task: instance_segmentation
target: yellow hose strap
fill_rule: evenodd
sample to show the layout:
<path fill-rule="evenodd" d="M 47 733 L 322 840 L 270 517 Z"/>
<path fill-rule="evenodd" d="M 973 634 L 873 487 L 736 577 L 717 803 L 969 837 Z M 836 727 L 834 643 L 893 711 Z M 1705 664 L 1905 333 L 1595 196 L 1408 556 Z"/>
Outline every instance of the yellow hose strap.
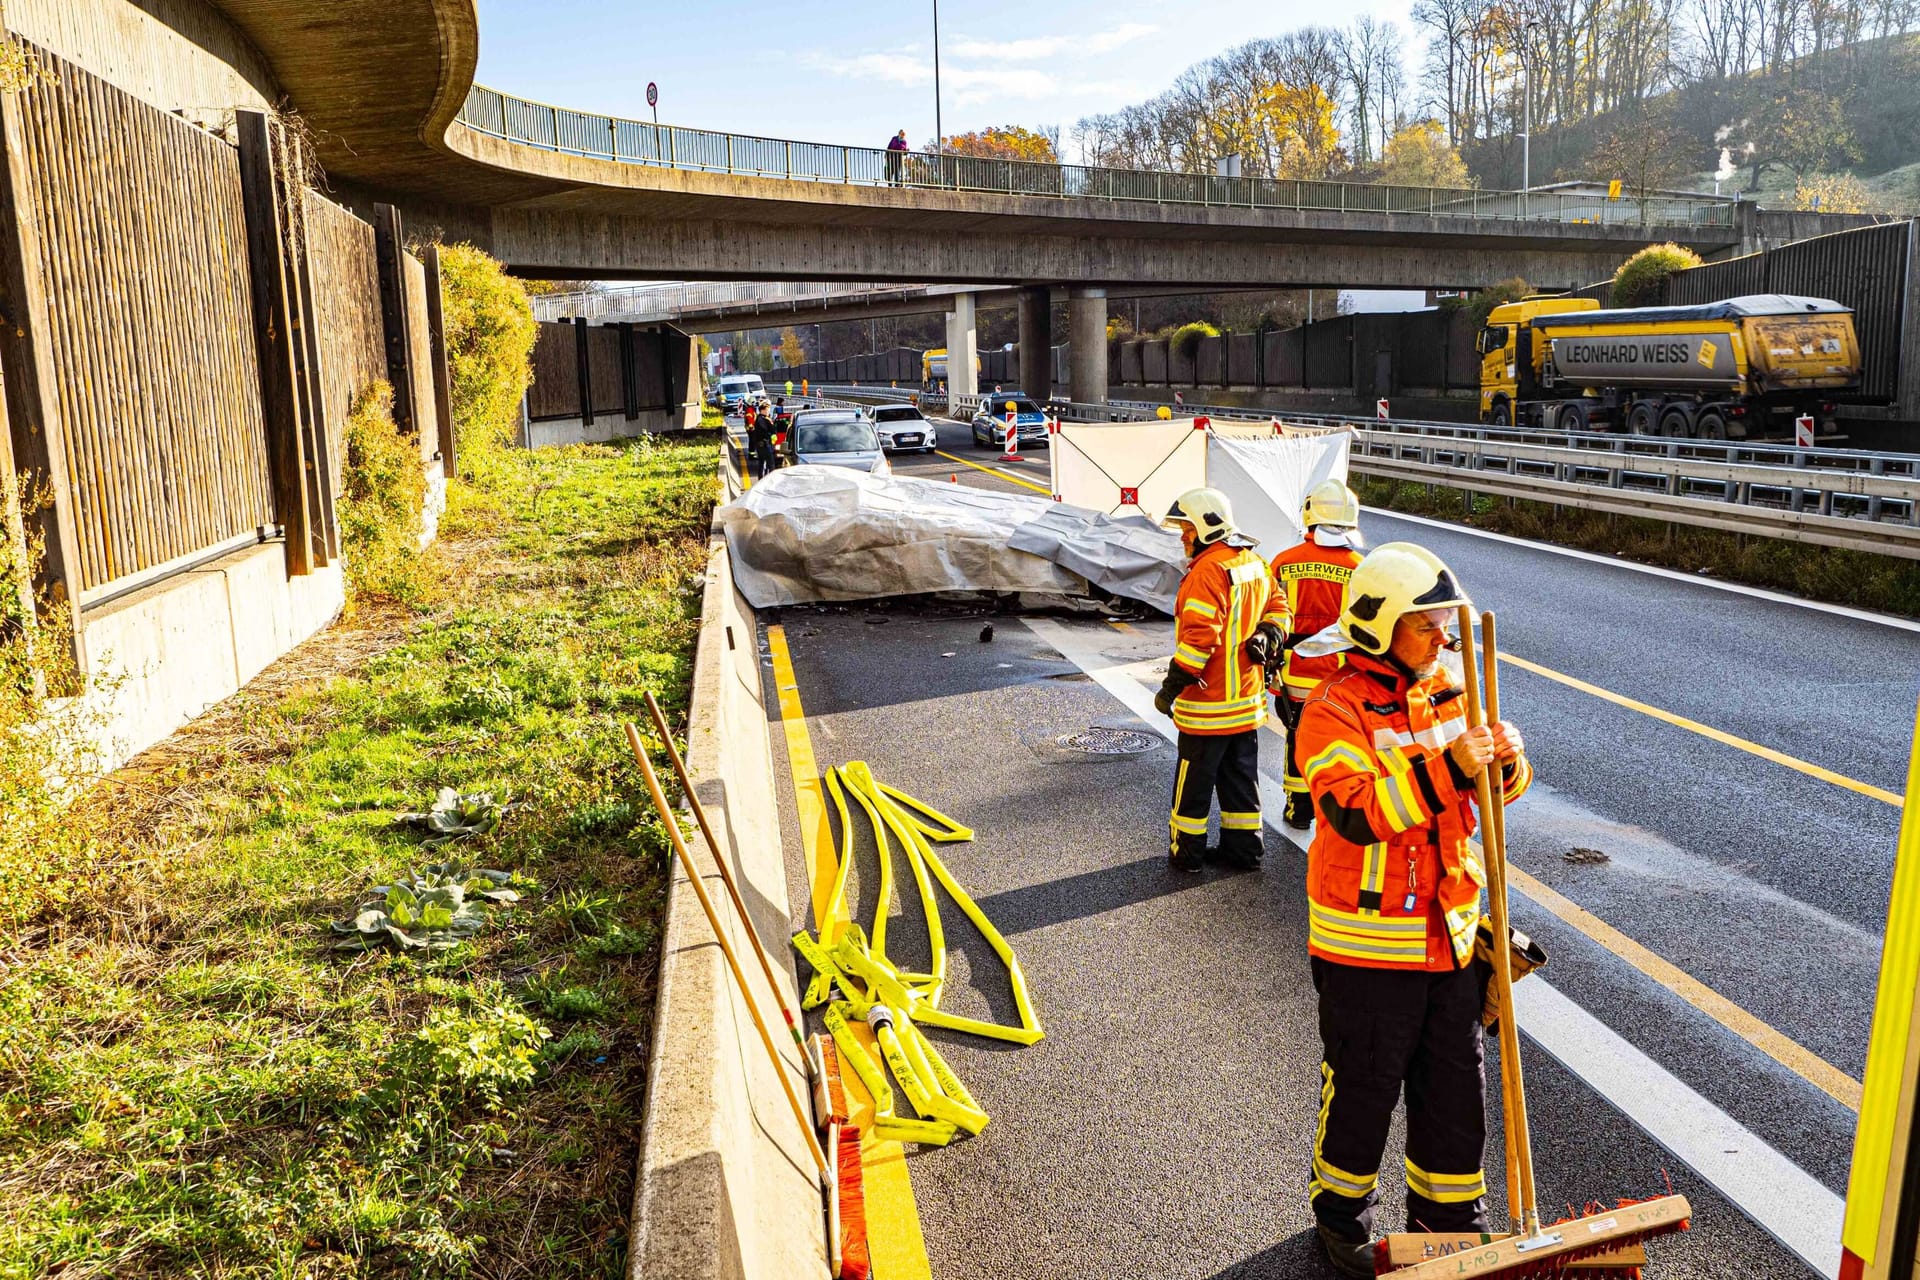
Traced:
<path fill-rule="evenodd" d="M 837 1003 L 829 1006 L 823 1020 L 842 1058 L 852 1069 L 868 1092 L 873 1102 L 877 1122 L 891 1116 L 894 1108 L 893 1094 L 884 1073 L 853 1032 L 847 1019 L 846 1006 Z"/>
<path fill-rule="evenodd" d="M 841 824 L 838 862 L 821 937 L 802 931 L 792 943 L 814 971 L 802 1005 L 810 1010 L 825 1005 L 824 1021 L 842 1058 L 874 1100 L 874 1137 L 943 1146 L 962 1132 L 978 1134 L 991 1120 L 921 1028 L 929 1025 L 1024 1045 L 1037 1042 L 1044 1034 L 1031 1002 L 1026 981 L 1010 945 L 940 859 L 931 845 L 971 840 L 974 832 L 949 816 L 875 778 L 866 762 L 854 761 L 827 771 L 825 782 Z M 1020 1020 L 1016 1027 L 940 1011 L 948 951 L 935 883 L 956 903 L 1005 964 Z M 892 843 L 897 842 L 906 855 L 927 921 L 930 973 L 903 972 L 885 953 L 886 929 L 893 903 Z M 849 794 L 873 826 L 880 881 L 871 933 L 850 919 L 846 908 L 847 884 L 855 850 Z M 865 1020 L 875 1004 L 885 1005 L 893 1018 L 872 1030 L 879 1057 L 855 1032 L 852 1022 Z M 896 1099 L 901 1092 L 920 1119 L 896 1114 Z"/>

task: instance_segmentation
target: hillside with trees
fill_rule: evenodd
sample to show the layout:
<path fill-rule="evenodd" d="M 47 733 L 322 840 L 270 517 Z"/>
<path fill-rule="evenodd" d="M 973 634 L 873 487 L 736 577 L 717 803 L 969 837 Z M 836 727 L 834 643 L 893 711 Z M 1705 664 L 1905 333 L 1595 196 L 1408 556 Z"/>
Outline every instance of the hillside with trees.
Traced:
<path fill-rule="evenodd" d="M 1768 204 L 1900 211 L 1920 208 L 1920 38 L 1920 0 L 1416 0 L 1411 30 L 1364 15 L 1345 28 L 1312 26 L 1248 42 L 1189 68 L 1159 97 L 1077 122 L 1072 133 L 1089 164 L 1210 172 L 1221 156 L 1237 155 L 1248 175 L 1510 188 L 1521 185 L 1520 123 L 1531 103 L 1533 182 L 1618 178 L 1631 188 L 1674 186 L 1752 192 Z"/>

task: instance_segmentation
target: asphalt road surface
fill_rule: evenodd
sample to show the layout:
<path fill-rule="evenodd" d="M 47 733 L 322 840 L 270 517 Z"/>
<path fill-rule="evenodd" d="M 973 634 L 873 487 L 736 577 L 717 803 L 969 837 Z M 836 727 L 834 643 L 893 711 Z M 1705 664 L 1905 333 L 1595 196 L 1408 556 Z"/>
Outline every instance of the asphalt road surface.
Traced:
<path fill-rule="evenodd" d="M 1694 1230 L 1652 1243 L 1650 1277 L 1831 1276 L 1870 1015 L 1920 664 L 1920 629 L 1370 511 L 1369 541 L 1418 540 L 1442 555 L 1501 629 L 1503 712 L 1525 730 L 1539 781 L 1508 818 L 1517 925 L 1545 943 L 1552 963 L 1518 990 L 1538 1180 L 1547 1216 L 1593 1201 L 1682 1190 L 1695 1206 Z M 906 1159 L 920 1223 L 879 1277 L 1310 1277 L 1333 1274 L 1318 1254 L 1304 1188 L 1318 1102 L 1319 1045 L 1305 952 L 1304 839 L 1278 830 L 1281 736 L 1262 733 L 1269 850 L 1261 871 L 1178 876 L 1164 867 L 1173 749 L 1149 703 L 1171 647 L 1169 623 L 984 616 L 899 604 L 791 608 L 761 621 L 780 628 L 818 767 L 865 759 L 879 778 L 959 818 L 977 834 L 941 855 L 1016 949 L 1047 1036 L 1026 1049 L 933 1030 L 930 1034 L 994 1120 L 979 1136 Z M 1044 493 L 1046 461 L 1000 462 L 953 424 L 936 454 L 895 457 L 897 473 Z M 943 1009 L 1012 1021 L 1004 968 L 949 904 L 950 973 Z M 795 929 L 812 927 L 807 855 L 780 757 Z M 893 902 L 890 950 L 903 969 L 926 963 L 921 907 L 910 889 Z M 1061 745 L 1061 737 L 1097 726 L 1139 731 L 1146 750 L 1095 756 Z M 1505 1203 L 1497 1075 L 1490 1044 L 1487 1172 L 1496 1210 Z M 1402 1228 L 1399 1126 L 1382 1165 L 1380 1229 Z M 868 838 L 854 860 L 855 920 L 873 918 L 877 863 Z"/>

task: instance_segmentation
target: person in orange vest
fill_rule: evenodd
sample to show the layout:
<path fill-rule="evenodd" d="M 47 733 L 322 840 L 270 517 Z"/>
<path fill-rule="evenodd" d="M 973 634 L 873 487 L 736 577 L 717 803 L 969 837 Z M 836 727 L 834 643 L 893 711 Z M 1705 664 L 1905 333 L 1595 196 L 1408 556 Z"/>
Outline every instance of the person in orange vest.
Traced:
<path fill-rule="evenodd" d="M 1191 563 L 1175 598 L 1176 647 L 1154 706 L 1177 726 L 1178 761 L 1170 817 L 1170 867 L 1183 872 L 1199 872 L 1207 858 L 1206 833 L 1214 798 L 1218 794 L 1221 830 L 1217 859 L 1231 866 L 1258 867 L 1264 850 L 1257 761 L 1258 732 L 1266 718 L 1265 669 L 1282 645 L 1289 620 L 1266 564 L 1237 533 L 1228 499 L 1216 489 L 1198 488 L 1181 494 L 1161 523 L 1178 530 Z"/>
<path fill-rule="evenodd" d="M 1533 777 L 1520 732 L 1509 722 L 1469 729 L 1460 682 L 1442 664 L 1442 654 L 1455 647 L 1456 607 L 1470 602 L 1446 565 L 1428 550 L 1411 543 L 1387 543 L 1371 551 L 1352 572 L 1339 625 L 1346 665 L 1309 695 L 1298 722 L 1298 750 L 1319 823 L 1308 851 L 1309 950 L 1323 1043 L 1320 1100 L 1308 1188 L 1320 1238 L 1337 1271 L 1372 1277 L 1372 1213 L 1391 1116 L 1403 1089 L 1406 1099 L 1407 1229 L 1449 1233 L 1487 1230 L 1482 1157 L 1485 1135 L 1482 1010 L 1490 966 L 1474 957 L 1486 871 L 1469 840 L 1475 829 L 1474 779 L 1491 766 L 1509 803 L 1524 793 Z"/>
<path fill-rule="evenodd" d="M 1288 827 L 1304 830 L 1312 824 L 1312 807 L 1296 751 L 1298 721 L 1301 707 L 1316 686 L 1339 669 L 1343 662 L 1338 652 L 1310 657 L 1295 650 L 1299 643 L 1338 623 L 1347 580 L 1361 560 L 1358 498 L 1342 481 L 1330 478 L 1311 488 L 1301 513 L 1307 539 L 1274 557 L 1270 567 L 1292 620 L 1279 679 L 1273 685 L 1275 714 L 1287 730 L 1288 742 L 1283 775 L 1286 798 L 1283 820 Z"/>

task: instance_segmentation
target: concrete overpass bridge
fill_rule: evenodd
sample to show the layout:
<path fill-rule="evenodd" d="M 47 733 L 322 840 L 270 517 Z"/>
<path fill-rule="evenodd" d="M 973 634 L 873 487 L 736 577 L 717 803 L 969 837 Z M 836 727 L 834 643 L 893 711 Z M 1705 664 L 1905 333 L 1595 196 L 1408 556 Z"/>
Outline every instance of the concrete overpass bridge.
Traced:
<path fill-rule="evenodd" d="M 167 109 L 205 113 L 209 108 L 289 104 L 305 119 L 336 193 L 364 209 L 379 201 L 399 206 L 413 228 L 475 241 L 524 274 L 552 278 L 844 281 L 1021 288 L 1022 350 L 1049 348 L 1047 288 L 1068 289 L 1074 350 L 1098 358 L 1108 290 L 1146 286 L 1192 291 L 1237 287 L 1470 287 L 1519 274 L 1542 287 L 1576 286 L 1608 274 L 1624 255 L 1650 240 L 1675 240 L 1709 256 L 1832 227 L 1803 214 L 1792 227 L 1734 200 L 1612 202 L 1581 196 L 1247 179 L 925 156 L 661 126 L 525 101 L 473 84 L 480 32 L 473 0 L 87 0 L 80 21 L 70 0 L 14 0 L 6 15 L 13 30 L 63 46 L 91 68 Z M 954 294 L 949 347 L 965 346 L 975 298 Z M 1105 372 L 1075 367 L 1076 394 L 1093 395 Z M 154 58 L 158 27 L 180 56 Z M 84 19 L 93 10 L 123 12 L 109 22 Z"/>

